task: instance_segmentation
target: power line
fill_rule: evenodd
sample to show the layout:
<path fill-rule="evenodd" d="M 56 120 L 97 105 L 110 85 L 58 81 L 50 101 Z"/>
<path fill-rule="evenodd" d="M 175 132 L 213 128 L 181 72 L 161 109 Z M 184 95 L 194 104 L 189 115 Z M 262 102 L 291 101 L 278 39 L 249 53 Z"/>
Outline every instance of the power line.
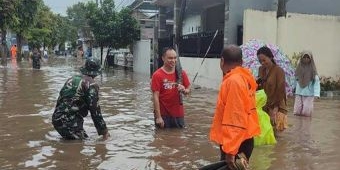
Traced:
<path fill-rule="evenodd" d="M 130 4 L 131 4 L 131 0 L 122 0 L 120 4 L 118 4 L 120 5 L 116 7 L 116 9 L 125 7 L 126 6 Z M 126 3 L 123 3 L 124 2 Z"/>
<path fill-rule="evenodd" d="M 131 5 L 131 3 L 132 5 L 131 0 L 128 0 L 126 4 L 123 5 L 126 6 L 129 4 Z"/>
<path fill-rule="evenodd" d="M 124 2 L 127 0 L 123 0 L 114 8 L 118 9 L 120 5 L 121 6 L 123 3 Z"/>

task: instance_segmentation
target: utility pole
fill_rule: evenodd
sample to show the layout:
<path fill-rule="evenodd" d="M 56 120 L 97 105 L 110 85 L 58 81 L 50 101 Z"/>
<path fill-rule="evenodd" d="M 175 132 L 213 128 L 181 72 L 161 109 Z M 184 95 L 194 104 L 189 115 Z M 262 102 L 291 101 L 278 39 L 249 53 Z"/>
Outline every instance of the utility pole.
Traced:
<path fill-rule="evenodd" d="M 173 42 L 174 46 L 174 48 L 178 56 L 177 55 L 177 60 L 175 69 L 176 77 L 176 81 L 178 84 L 182 84 L 182 69 L 180 61 L 180 54 L 179 45 L 182 33 L 183 21 L 184 16 L 185 12 L 186 4 L 186 0 L 177 0 L 175 1 L 174 18 L 175 22 L 174 27 L 174 32 L 175 34 Z M 181 106 L 183 103 L 183 96 L 180 92 L 179 99 Z"/>
<path fill-rule="evenodd" d="M 286 9 L 286 2 L 287 4 L 288 0 L 278 0 L 277 16 L 277 18 L 284 17 L 286 17 L 287 12 Z"/>
<path fill-rule="evenodd" d="M 174 44 L 175 43 L 178 45 L 180 38 L 182 34 L 183 25 L 183 21 L 185 12 L 186 4 L 186 0 L 176 0 L 175 3 L 174 18 L 175 22 L 174 27 L 175 40 Z"/>
<path fill-rule="evenodd" d="M 286 5 L 288 1 L 289 0 L 278 0 L 277 7 L 277 32 L 276 41 L 276 45 L 280 46 L 282 30 L 282 23 L 286 17 L 287 13 L 286 9 Z"/>
<path fill-rule="evenodd" d="M 228 32 L 229 28 L 229 18 L 230 4 L 230 0 L 225 0 L 225 4 L 224 17 L 224 46 L 229 44 L 229 30 Z"/>

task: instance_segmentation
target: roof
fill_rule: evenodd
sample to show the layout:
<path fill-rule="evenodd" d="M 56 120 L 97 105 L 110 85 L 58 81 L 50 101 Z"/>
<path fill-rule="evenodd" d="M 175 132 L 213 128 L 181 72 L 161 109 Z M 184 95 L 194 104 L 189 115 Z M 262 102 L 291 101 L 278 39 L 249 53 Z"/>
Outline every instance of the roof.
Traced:
<path fill-rule="evenodd" d="M 152 0 L 135 0 L 130 6 L 129 4 L 129 8 L 133 9 L 134 10 L 156 10 L 158 9 L 156 5 L 152 3 Z"/>

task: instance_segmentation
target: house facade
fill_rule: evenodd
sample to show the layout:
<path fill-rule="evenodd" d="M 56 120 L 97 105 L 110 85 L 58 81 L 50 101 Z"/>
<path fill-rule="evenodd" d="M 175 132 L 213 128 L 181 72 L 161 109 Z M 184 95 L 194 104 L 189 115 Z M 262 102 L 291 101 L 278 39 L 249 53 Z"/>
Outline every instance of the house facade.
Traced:
<path fill-rule="evenodd" d="M 183 19 L 182 35 L 180 43 L 179 53 L 182 66 L 188 73 L 191 79 L 197 74 L 197 79 L 193 83 L 200 86 L 216 89 L 218 88 L 222 78 L 221 72 L 219 66 L 219 55 L 224 45 L 229 44 L 236 44 L 241 45 L 243 42 L 244 10 L 249 9 L 263 11 L 277 11 L 277 0 L 198 0 L 187 0 L 185 12 Z M 153 0 L 153 3 L 159 8 L 158 21 L 156 27 L 158 47 L 158 57 L 161 55 L 159 51 L 164 47 L 171 46 L 174 32 L 176 25 L 174 21 L 176 20 L 176 9 L 178 12 L 178 4 L 182 0 Z M 297 12 L 307 14 L 334 15 L 340 15 L 340 3 L 335 0 L 326 0 L 321 2 L 318 0 L 288 0 L 286 6 L 287 12 Z M 205 56 L 210 43 L 212 43 L 210 50 Z M 216 31 L 218 32 L 217 36 L 213 38 Z M 261 21 L 258 21 L 257 25 L 261 25 Z M 249 24 L 248 29 L 252 26 Z M 259 35 L 257 38 L 262 39 Z M 205 58 L 202 65 L 203 58 Z"/>

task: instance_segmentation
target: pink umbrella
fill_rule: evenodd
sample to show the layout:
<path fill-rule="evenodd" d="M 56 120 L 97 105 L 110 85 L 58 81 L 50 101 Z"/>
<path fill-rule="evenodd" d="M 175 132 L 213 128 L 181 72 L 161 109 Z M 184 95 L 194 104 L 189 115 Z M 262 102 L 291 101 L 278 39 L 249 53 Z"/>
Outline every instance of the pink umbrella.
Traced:
<path fill-rule="evenodd" d="M 258 69 L 261 65 L 258 60 L 257 55 L 257 50 L 262 47 L 266 46 L 271 49 L 272 52 L 274 56 L 274 59 L 278 66 L 279 66 L 283 69 L 285 73 L 286 85 L 286 89 L 287 95 L 292 95 L 294 90 L 296 81 L 294 76 L 295 70 L 289 59 L 278 46 L 272 44 L 264 43 L 265 42 L 259 40 L 253 39 L 244 44 L 240 46 L 242 50 L 243 56 L 243 66 L 252 70 L 254 76 L 258 78 Z"/>

